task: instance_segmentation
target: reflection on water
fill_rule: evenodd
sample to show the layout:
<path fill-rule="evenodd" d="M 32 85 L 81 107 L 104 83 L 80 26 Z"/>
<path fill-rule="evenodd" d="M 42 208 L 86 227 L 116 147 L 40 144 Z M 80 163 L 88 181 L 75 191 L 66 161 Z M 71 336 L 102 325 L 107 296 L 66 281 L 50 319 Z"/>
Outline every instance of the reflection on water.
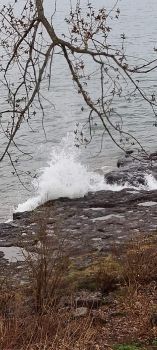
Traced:
<path fill-rule="evenodd" d="M 22 127 L 17 137 L 17 141 L 19 146 L 32 153 L 33 157 L 25 156 L 20 156 L 17 168 L 26 171 L 31 171 L 34 175 L 37 170 L 44 166 L 50 154 L 52 146 L 59 143 L 63 136 L 74 129 L 76 122 L 83 123 L 87 115 L 86 112 L 81 113 L 82 101 L 80 96 L 74 89 L 73 83 L 71 79 L 69 71 L 62 57 L 58 56 L 54 59 L 54 67 L 52 75 L 52 84 L 48 94 L 46 81 L 42 88 L 45 95 L 55 106 L 55 110 L 52 105 L 45 100 L 45 127 L 47 138 L 45 139 L 41 124 L 40 112 L 39 111 L 31 122 L 31 128 L 27 125 Z M 157 36 L 156 16 L 155 15 L 157 7 L 156 0 L 120 0 L 118 5 L 121 11 L 120 19 L 114 24 L 112 41 L 117 44 L 121 33 L 125 33 L 127 38 L 126 45 L 126 53 L 134 57 L 156 58 L 156 54 L 152 49 L 157 46 L 156 40 Z M 148 106 L 144 103 L 138 100 L 136 104 L 122 103 L 119 99 L 117 108 L 123 117 L 125 129 L 132 133 L 149 149 L 156 150 L 156 129 L 153 125 L 153 116 Z M 0 189 L 1 193 L 0 212 L 0 221 L 7 219 L 12 214 L 12 207 L 28 198 L 30 194 L 23 187 L 12 173 L 13 170 L 6 159 L 0 166 Z M 115 166 L 116 160 L 122 153 L 112 143 L 107 136 L 104 137 L 102 152 L 97 156 L 100 150 L 100 145 L 102 130 L 100 127 L 88 148 L 82 150 L 82 162 L 88 165 L 92 169 L 100 169 L 109 166 Z M 68 14 L 69 0 L 58 1 L 57 13 L 55 21 L 57 29 L 60 34 L 65 30 L 64 17 Z M 116 1 L 106 0 L 93 0 L 93 4 L 98 7 L 105 5 L 109 6 Z M 31 177 L 25 176 L 23 180 L 28 187 L 32 192 Z M 150 79 L 155 91 L 157 86 L 156 79 L 156 73 L 151 74 Z M 1 89 L 0 100 L 0 106 L 4 105 L 6 98 L 5 92 Z M 46 0 L 46 10 L 49 15 L 52 8 L 52 0 Z M 98 81 L 95 77 L 95 81 L 92 88 L 95 94 L 98 86 Z M 145 76 L 142 83 L 144 87 L 150 84 Z M 4 145 L 4 139 L 1 133 L 0 144 L 1 149 Z M 7 0 L 2 0 L 2 3 L 7 3 Z"/>

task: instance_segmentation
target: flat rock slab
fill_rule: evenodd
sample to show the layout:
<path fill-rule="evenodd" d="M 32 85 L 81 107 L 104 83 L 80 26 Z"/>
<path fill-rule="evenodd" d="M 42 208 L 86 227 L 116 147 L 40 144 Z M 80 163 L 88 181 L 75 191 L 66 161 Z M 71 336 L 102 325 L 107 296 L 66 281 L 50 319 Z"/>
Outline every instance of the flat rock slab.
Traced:
<path fill-rule="evenodd" d="M 10 251 L 12 247 L 22 247 L 29 251 L 35 251 L 40 244 L 40 238 L 45 234 L 51 245 L 53 245 L 54 250 L 60 248 L 64 253 L 72 258 L 78 258 L 79 264 L 88 265 L 91 260 L 91 256 L 106 254 L 113 246 L 118 245 L 132 237 L 131 235 L 156 233 L 157 229 L 157 190 L 153 191 L 137 191 L 129 189 L 124 189 L 118 192 L 106 191 L 101 191 L 94 193 L 90 193 L 83 198 L 73 199 L 62 198 L 48 202 L 31 212 L 19 213 L 14 213 L 13 222 L 6 224 L 0 224 L 0 265 L 13 263 L 15 267 L 24 261 L 19 253 L 12 257 L 7 255 L 7 246 Z"/>

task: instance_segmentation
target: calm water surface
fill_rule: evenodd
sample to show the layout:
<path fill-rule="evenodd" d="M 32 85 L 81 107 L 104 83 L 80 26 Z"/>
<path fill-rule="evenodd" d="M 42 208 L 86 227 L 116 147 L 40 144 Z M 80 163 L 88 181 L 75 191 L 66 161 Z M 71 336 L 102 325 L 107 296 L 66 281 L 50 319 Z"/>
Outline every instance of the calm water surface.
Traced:
<path fill-rule="evenodd" d="M 45 102 L 45 128 L 47 137 L 46 141 L 41 126 L 41 120 L 39 112 L 31 123 L 31 129 L 26 126 L 22 128 L 17 138 L 18 145 L 28 151 L 32 152 L 33 158 L 27 157 L 21 157 L 18 167 L 24 171 L 30 171 L 35 173 L 47 163 L 51 150 L 69 131 L 73 131 L 76 122 L 84 122 L 86 115 L 81 113 L 82 100 L 74 89 L 67 66 L 61 57 L 57 56 L 54 60 L 54 67 L 52 75 L 52 81 L 51 90 L 48 97 L 55 105 L 55 110 L 50 103 Z M 118 44 L 121 33 L 125 33 L 127 38 L 126 45 L 126 53 L 131 56 L 142 57 L 149 59 L 154 59 L 156 54 L 153 52 L 153 48 L 157 46 L 157 25 L 156 21 L 157 5 L 156 0 L 121 0 L 118 5 L 121 11 L 120 19 L 115 23 L 112 35 L 114 44 Z M 148 106 L 140 101 L 134 105 L 125 103 L 121 104 L 119 100 L 119 111 L 123 117 L 125 129 L 134 134 L 147 149 L 156 150 L 157 146 L 156 140 L 157 132 L 157 128 L 153 127 L 154 118 Z M 32 194 L 27 192 L 12 173 L 12 168 L 6 159 L 0 166 L 0 221 L 3 221 L 10 217 L 14 206 L 23 201 Z M 100 149 L 100 141 L 102 130 L 100 128 L 92 142 L 86 150 L 82 150 L 82 162 L 86 164 L 92 169 L 98 169 L 115 166 L 117 158 L 121 156 L 121 153 L 106 136 L 103 143 L 103 148 L 99 156 L 97 156 Z M 65 31 L 65 26 L 64 19 L 69 10 L 69 0 L 58 0 L 57 11 L 55 22 L 56 27 L 59 34 Z M 157 77 L 155 72 L 148 79 L 143 77 L 143 86 L 151 84 L 156 92 L 157 86 Z M 106 6 L 110 8 L 114 1 L 108 0 L 93 0 L 93 5 L 97 7 Z M 46 10 L 48 17 L 53 8 L 53 0 L 46 0 Z M 31 177 L 24 176 L 23 180 L 32 192 Z M 1 90 L 0 99 L 0 107 L 4 106 L 4 102 L 6 97 Z M 98 80 L 95 78 L 93 89 L 97 91 Z M 4 140 L 1 134 L 0 144 L 1 150 L 4 146 Z M 47 88 L 46 83 L 43 87 L 43 94 L 47 95 Z M 2 3 L 7 3 L 7 0 L 2 0 Z"/>

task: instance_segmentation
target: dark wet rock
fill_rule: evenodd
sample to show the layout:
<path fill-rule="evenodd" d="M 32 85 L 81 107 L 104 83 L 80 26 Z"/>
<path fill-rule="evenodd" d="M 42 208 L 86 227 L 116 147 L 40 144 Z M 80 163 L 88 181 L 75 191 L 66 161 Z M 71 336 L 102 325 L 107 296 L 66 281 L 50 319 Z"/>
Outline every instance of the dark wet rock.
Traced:
<path fill-rule="evenodd" d="M 127 154 L 123 158 L 118 160 L 117 165 L 118 169 L 105 174 L 105 178 L 107 183 L 113 185 L 113 184 L 124 185 L 132 186 L 137 188 L 142 185 L 143 186 L 147 186 L 147 180 L 146 175 L 152 175 L 156 180 L 157 178 L 157 152 L 155 152 L 149 155 L 149 157 L 144 156 L 143 158 L 138 160 L 133 158 L 132 156 L 132 152 L 125 153 Z"/>
<path fill-rule="evenodd" d="M 18 212 L 13 214 L 13 219 L 26 219 L 30 216 L 30 212 L 26 211 L 27 212 Z"/>
<path fill-rule="evenodd" d="M 157 161 L 157 152 L 154 152 L 150 154 L 149 158 L 152 160 Z"/>
<path fill-rule="evenodd" d="M 122 185 L 126 185 L 139 188 L 138 187 L 141 185 L 145 186 L 147 185 L 147 181 L 145 176 L 152 173 L 153 169 L 149 165 L 145 163 L 141 163 L 130 158 L 125 158 L 123 159 L 118 161 L 117 164 L 118 169 L 116 171 L 112 171 L 106 174 L 105 175 L 105 179 L 107 183 L 112 185 L 115 184 Z"/>
<path fill-rule="evenodd" d="M 0 252 L 0 258 L 1 260 L 4 256 L 4 253 L 2 252 Z"/>
<path fill-rule="evenodd" d="M 129 169 L 126 169 L 122 171 L 113 171 L 105 175 L 106 182 L 109 184 L 114 185 L 112 184 L 123 185 L 128 184 L 128 186 L 139 187 L 139 185 L 141 185 L 146 186 L 147 184 L 146 177 L 145 179 L 146 172 L 142 169 L 134 168 L 130 173 Z"/>
<path fill-rule="evenodd" d="M 117 167 L 119 168 L 127 166 L 133 163 L 133 159 L 128 156 L 129 157 L 125 157 L 121 159 L 118 159 L 117 163 Z"/>

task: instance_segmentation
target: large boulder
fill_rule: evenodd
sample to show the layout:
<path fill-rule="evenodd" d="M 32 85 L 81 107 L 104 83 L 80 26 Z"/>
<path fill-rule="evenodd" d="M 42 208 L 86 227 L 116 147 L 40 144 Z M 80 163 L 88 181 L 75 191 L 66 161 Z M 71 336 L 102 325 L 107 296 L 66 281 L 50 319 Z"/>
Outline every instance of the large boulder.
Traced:
<path fill-rule="evenodd" d="M 106 174 L 105 175 L 105 179 L 107 183 L 113 185 L 113 184 L 122 185 L 128 185 L 128 187 L 140 187 L 141 185 L 146 186 L 147 186 L 147 180 L 146 175 L 152 175 L 156 180 L 157 178 L 157 152 L 155 152 L 149 155 L 149 157 L 144 157 L 138 160 L 133 158 L 132 151 L 125 153 L 125 157 L 122 158 L 117 161 L 117 165 L 118 169 L 116 171 L 112 171 Z"/>
<path fill-rule="evenodd" d="M 141 170 L 136 169 L 130 172 L 129 168 L 125 170 L 121 171 L 112 171 L 107 174 L 105 174 L 105 179 L 107 183 L 113 185 L 113 184 L 122 185 L 128 185 L 128 187 L 132 186 L 134 187 L 138 187 L 141 185 L 147 185 L 147 182 L 145 176 L 145 172 L 144 172 Z"/>

